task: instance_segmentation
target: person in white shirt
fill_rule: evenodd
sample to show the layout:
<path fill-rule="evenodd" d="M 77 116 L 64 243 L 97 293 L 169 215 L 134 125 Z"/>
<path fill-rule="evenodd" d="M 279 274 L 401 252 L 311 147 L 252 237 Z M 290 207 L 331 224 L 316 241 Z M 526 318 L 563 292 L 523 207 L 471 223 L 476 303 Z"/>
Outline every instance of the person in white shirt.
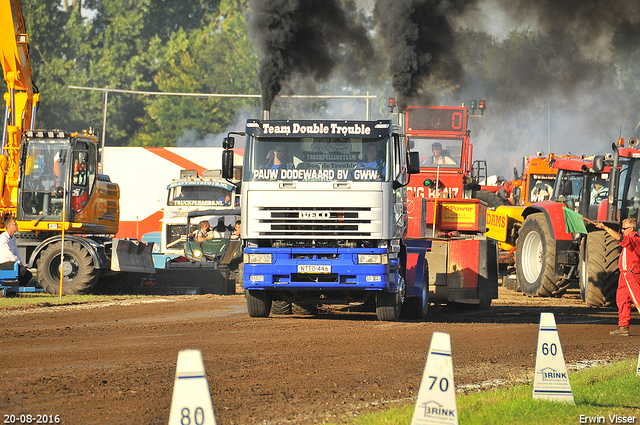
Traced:
<path fill-rule="evenodd" d="M 13 270 L 15 263 L 19 263 L 19 274 L 18 279 L 21 286 L 26 286 L 32 278 L 32 274 L 25 266 L 19 254 L 16 240 L 14 236 L 18 229 L 17 223 L 15 219 L 9 216 L 3 220 L 3 224 L 6 230 L 0 236 L 0 270 Z"/>
<path fill-rule="evenodd" d="M 454 165 L 457 163 L 449 156 L 444 154 L 442 147 L 442 144 L 438 142 L 434 142 L 432 145 L 432 149 L 433 155 L 430 159 L 430 164 L 439 164 L 450 165 Z"/>
<path fill-rule="evenodd" d="M 197 231 L 196 235 L 197 241 L 201 243 L 207 240 L 212 239 L 216 237 L 213 232 L 213 231 L 210 226 L 210 224 L 208 220 L 203 220 L 199 223 L 201 228 Z"/>
<path fill-rule="evenodd" d="M 241 238 L 241 220 L 237 220 L 234 225 L 234 230 L 232 234 L 230 235 L 229 239 L 233 240 L 237 240 Z"/>

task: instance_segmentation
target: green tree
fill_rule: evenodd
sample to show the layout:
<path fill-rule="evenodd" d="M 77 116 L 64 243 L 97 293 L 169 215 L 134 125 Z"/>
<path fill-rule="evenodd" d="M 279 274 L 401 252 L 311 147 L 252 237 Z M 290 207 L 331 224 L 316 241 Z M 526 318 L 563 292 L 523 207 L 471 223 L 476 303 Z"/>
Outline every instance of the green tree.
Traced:
<path fill-rule="evenodd" d="M 218 11 L 207 14 L 202 27 L 189 31 L 181 29 L 172 34 L 165 45 L 158 36 L 154 39 L 149 50 L 158 61 L 157 71 L 153 78 L 155 85 L 163 92 L 198 93 L 259 94 L 256 76 L 256 56 L 247 38 L 245 19 L 248 7 L 246 0 L 223 0 Z M 144 100 L 147 115 L 138 119 L 141 126 L 132 141 L 134 145 L 157 146 L 171 146 L 189 130 L 192 141 L 196 141 L 208 134 L 222 132 L 236 119 L 237 111 L 246 108 L 256 110 L 260 99 L 202 98 L 171 96 L 152 96 Z"/>

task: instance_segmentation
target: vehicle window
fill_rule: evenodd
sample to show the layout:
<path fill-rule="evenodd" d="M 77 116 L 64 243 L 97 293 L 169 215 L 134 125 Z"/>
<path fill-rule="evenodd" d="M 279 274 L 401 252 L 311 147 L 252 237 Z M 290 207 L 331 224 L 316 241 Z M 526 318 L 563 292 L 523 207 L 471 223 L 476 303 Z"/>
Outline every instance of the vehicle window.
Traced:
<path fill-rule="evenodd" d="M 391 167 L 388 163 L 390 144 L 390 138 L 386 136 L 380 139 L 327 137 L 310 138 L 249 138 L 245 151 L 249 153 L 245 160 L 245 180 L 262 181 L 278 180 L 289 181 L 388 181 Z"/>
<path fill-rule="evenodd" d="M 424 168 L 434 168 L 439 167 L 456 168 L 460 167 L 462 156 L 462 147 L 463 143 L 462 139 L 443 139 L 421 138 L 412 137 L 410 150 L 420 152 L 420 165 Z"/>

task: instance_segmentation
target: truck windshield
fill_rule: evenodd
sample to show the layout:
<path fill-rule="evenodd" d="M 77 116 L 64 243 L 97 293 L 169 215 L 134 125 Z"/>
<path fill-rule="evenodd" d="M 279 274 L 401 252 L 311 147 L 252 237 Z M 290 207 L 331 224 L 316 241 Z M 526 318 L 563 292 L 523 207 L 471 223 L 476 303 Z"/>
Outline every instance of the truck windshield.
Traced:
<path fill-rule="evenodd" d="M 422 168 L 440 167 L 455 168 L 459 168 L 461 163 L 463 139 L 439 139 L 411 137 L 411 150 L 419 152 L 420 156 L 420 164 Z"/>
<path fill-rule="evenodd" d="M 61 216 L 63 204 L 63 194 L 64 182 L 67 175 L 67 169 L 70 158 L 68 158 L 69 141 L 56 139 L 29 140 L 25 154 L 24 169 L 21 182 L 22 194 L 21 208 L 26 216 Z"/>
<path fill-rule="evenodd" d="M 244 171 L 244 181 L 268 181 L 272 180 L 293 181 L 389 181 L 391 163 L 388 160 L 391 141 L 387 135 L 381 138 L 351 138 L 319 137 L 283 138 L 271 137 L 265 138 L 249 137 L 245 148 Z"/>

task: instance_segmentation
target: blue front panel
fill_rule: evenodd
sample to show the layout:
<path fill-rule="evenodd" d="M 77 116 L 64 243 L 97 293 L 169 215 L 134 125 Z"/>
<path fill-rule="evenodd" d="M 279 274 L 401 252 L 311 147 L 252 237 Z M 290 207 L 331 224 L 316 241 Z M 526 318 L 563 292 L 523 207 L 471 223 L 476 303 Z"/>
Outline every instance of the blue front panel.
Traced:
<path fill-rule="evenodd" d="M 245 248 L 244 253 L 272 253 L 272 264 L 244 264 L 244 289 L 310 290 L 335 289 L 351 290 L 362 289 L 395 291 L 397 283 L 397 260 L 389 260 L 389 264 L 357 264 L 357 254 L 386 254 L 387 250 L 383 248 L 367 249 L 355 248 Z M 319 268 L 329 268 L 317 273 Z"/>

